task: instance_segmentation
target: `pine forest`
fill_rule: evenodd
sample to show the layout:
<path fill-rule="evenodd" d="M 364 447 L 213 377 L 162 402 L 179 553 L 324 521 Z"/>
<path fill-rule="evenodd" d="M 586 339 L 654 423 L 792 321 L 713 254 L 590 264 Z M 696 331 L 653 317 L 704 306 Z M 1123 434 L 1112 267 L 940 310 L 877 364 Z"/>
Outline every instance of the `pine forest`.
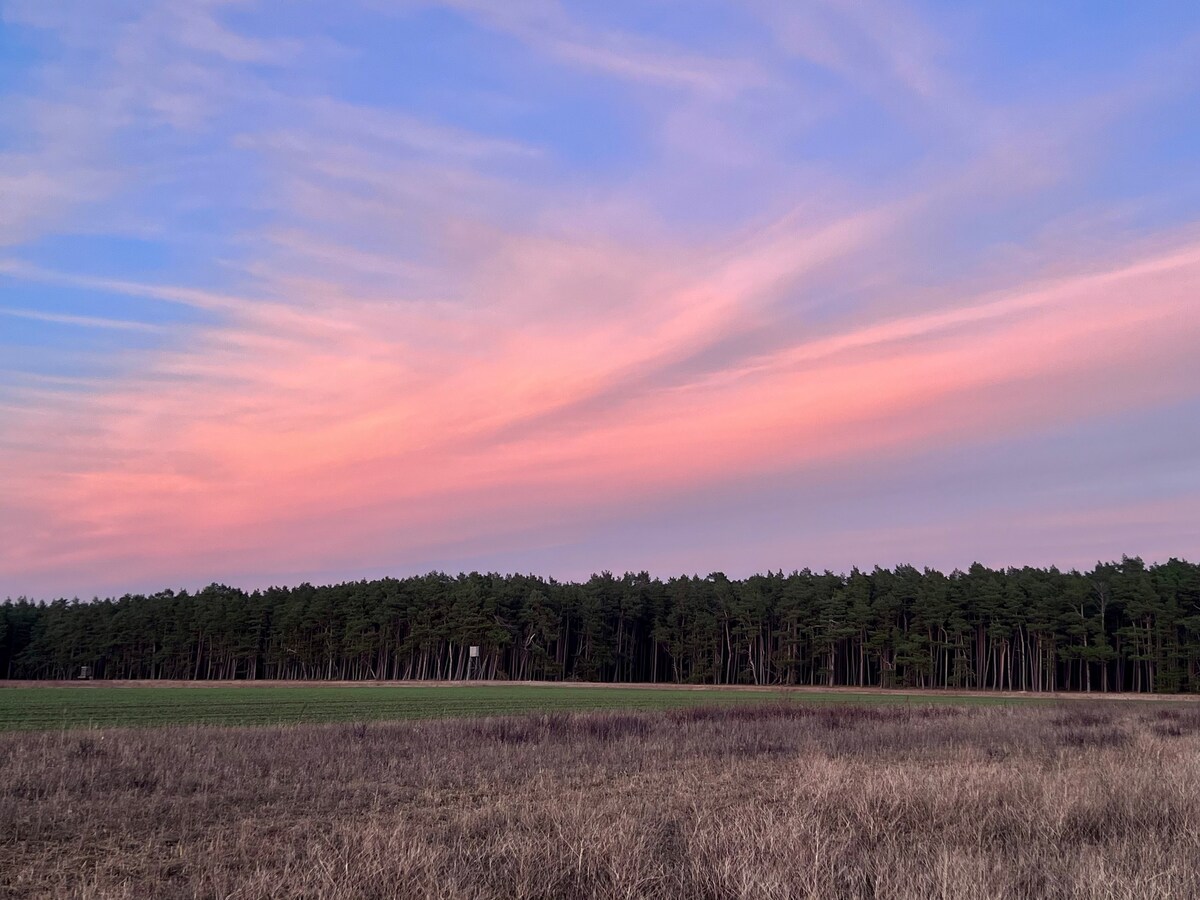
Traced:
<path fill-rule="evenodd" d="M 1140 558 L 1124 558 L 1083 572 L 1033 568 L 994 570 L 977 564 L 950 574 L 908 566 L 838 574 L 805 570 L 732 580 L 721 574 L 663 580 L 643 574 L 598 574 L 579 584 L 525 575 L 447 574 L 250 591 L 214 584 L 195 593 L 169 591 L 111 599 L 36 601 L 20 598 L 0 604 L 0 676 L 10 679 L 71 679 L 85 672 L 103 679 L 455 680 L 459 679 L 902 687 L 1022 691 L 1161 692 L 1200 691 L 1200 566 L 1179 560 L 1148 566 Z"/>

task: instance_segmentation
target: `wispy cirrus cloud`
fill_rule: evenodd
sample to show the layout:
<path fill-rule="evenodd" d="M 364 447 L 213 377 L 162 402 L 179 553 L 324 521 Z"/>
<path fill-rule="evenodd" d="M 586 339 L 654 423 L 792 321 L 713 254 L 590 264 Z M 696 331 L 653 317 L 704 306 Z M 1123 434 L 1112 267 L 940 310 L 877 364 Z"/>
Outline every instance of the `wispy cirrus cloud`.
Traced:
<path fill-rule="evenodd" d="M 490 28 L 514 37 L 533 50 L 565 63 L 635 82 L 693 90 L 712 97 L 726 97 L 765 83 L 767 76 L 752 58 L 688 52 L 661 40 L 650 39 L 631 31 L 584 23 L 570 14 L 567 7 L 553 0 L 523 0 L 502 5 L 472 0 L 440 0 L 436 5 L 452 9 L 479 21 Z"/>
<path fill-rule="evenodd" d="M 825 3 L 786 13 L 751 6 L 737 41 L 698 35 L 676 20 L 651 24 L 618 7 L 593 22 L 552 3 L 494 7 L 454 3 L 361 14 L 379 34 L 278 23 L 266 6 L 161 4 L 87 31 L 28 6 L 18 19 L 56 35 L 64 48 L 18 106 L 95 132 L 95 141 L 37 164 L 42 178 L 67 185 L 57 199 L 31 190 L 0 267 L 0 320 L 43 331 L 10 340 L 28 362 L 0 376 L 0 592 L 121 589 L 171 582 L 453 565 L 562 559 L 563 566 L 746 569 L 884 561 L 922 535 L 963 534 L 953 546 L 978 548 L 994 522 L 1027 523 L 1039 553 L 1058 545 L 1065 564 L 1085 561 L 1071 531 L 1091 509 L 1140 509 L 1129 541 L 1176 553 L 1165 525 L 1180 518 L 1144 476 L 1145 497 L 1106 498 L 1094 479 L 1049 510 L 1017 470 L 992 461 L 996 493 L 939 497 L 922 464 L 947 472 L 1016 442 L 1047 472 L 1069 451 L 1041 447 L 1057 434 L 1196 399 L 1200 255 L 1193 226 L 1176 218 L 1132 229 L 1119 198 L 1088 181 L 1098 135 L 1145 100 L 1096 97 L 1111 116 L 1055 115 L 1052 95 L 1036 111 L 1003 109 L 960 86 L 935 26 L 910 9 Z M 522 71 L 591 73 L 590 113 L 641 130 L 605 158 L 530 111 L 559 101 L 520 82 L 520 104 L 428 107 L 423 89 L 456 95 L 457 63 L 437 60 L 438 29 L 485 52 L 500 87 L 518 52 Z M 428 49 L 417 79 L 378 83 L 370 66 L 420 37 Z M 54 329 L 131 337 L 115 351 Z M 1152 96 L 1187 94 L 1192 82 L 1182 73 Z M 686 517 L 686 548 L 666 532 L 672 517 Z M 764 513 L 760 526 L 735 498 L 743 489 Z M 686 145 L 698 133 L 725 144 L 712 152 Z M 1102 467 L 1137 466 L 1139 447 Z M 88 227 L 62 245 L 72 214 Z M 964 132 L 971 119 L 1005 126 Z M 162 55 L 175 58 L 150 87 Z M 793 66 L 797 54 L 827 74 Z"/>

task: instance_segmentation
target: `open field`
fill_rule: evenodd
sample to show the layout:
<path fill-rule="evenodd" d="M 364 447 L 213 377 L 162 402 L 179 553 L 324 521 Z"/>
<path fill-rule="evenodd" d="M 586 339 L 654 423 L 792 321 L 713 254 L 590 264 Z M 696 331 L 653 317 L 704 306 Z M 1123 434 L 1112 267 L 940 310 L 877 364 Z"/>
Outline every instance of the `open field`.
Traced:
<path fill-rule="evenodd" d="M 250 683 L 211 685 L 200 683 L 116 685 L 108 683 L 40 685 L 28 682 L 0 690 L 0 731 L 76 728 L 197 724 L 252 725 L 370 721 L 613 709 L 663 709 L 702 705 L 761 702 L 765 699 L 803 700 L 807 702 L 997 704 L 1030 701 L 1028 697 L 834 690 L 829 691 L 762 689 L 505 684 L 405 685 L 278 683 L 264 686 Z"/>
<path fill-rule="evenodd" d="M 219 727 L 23 732 L 0 735 L 0 895 L 15 898 L 556 898 L 966 898 L 1180 898 L 1200 895 L 1200 708 L 1195 704 L 1068 704 L 1009 706 L 857 705 L 768 702 L 639 712 L 561 713 L 504 718 L 246 728 Z"/>

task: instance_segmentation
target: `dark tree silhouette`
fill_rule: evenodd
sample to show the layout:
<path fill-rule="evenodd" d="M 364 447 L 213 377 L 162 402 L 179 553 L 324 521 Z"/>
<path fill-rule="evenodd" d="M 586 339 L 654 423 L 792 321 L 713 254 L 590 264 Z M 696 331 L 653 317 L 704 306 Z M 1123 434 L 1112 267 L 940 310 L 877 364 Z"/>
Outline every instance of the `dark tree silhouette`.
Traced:
<path fill-rule="evenodd" d="M 10 600 L 0 606 L 0 677 L 56 679 L 77 677 L 82 666 L 107 679 L 457 679 L 461 678 L 640 682 L 796 684 L 1046 691 L 1200 691 L 1200 566 L 1174 559 L 1152 567 L 1135 557 L 1080 572 L 1030 568 L 994 570 L 978 565 L 948 574 L 906 566 L 843 575 L 805 570 L 732 580 L 721 574 L 660 580 L 645 573 L 598 574 L 579 584 L 526 575 L 446 574 L 248 592 L 216 583 L 195 594 L 169 591 L 87 602 Z M 481 647 L 478 664 L 470 665 L 470 646 Z"/>

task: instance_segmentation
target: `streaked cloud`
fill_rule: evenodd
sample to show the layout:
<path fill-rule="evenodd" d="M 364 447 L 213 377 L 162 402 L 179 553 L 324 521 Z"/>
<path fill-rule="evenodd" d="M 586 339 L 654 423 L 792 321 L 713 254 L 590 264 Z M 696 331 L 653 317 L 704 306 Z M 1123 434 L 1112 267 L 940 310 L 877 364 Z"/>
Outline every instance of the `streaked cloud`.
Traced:
<path fill-rule="evenodd" d="M 1123 552 L 1186 553 L 1193 535 L 1181 511 L 1200 483 L 1163 497 L 1140 444 L 1112 424 L 1103 473 L 1126 472 L 1120 498 L 1084 478 L 1095 451 L 1077 443 L 1078 465 L 1063 467 L 1059 436 L 1200 401 L 1197 208 L 1169 184 L 1121 195 L 1096 142 L 1196 90 L 1187 64 L 1120 98 L 1100 83 L 1083 113 L 1076 94 L 1010 102 L 955 72 L 963 53 L 920 6 L 821 4 L 720 9 L 731 30 L 706 33 L 678 11 L 458 3 L 361 6 L 339 31 L 308 6 L 284 23 L 260 4 L 176 4 L 77 10 L 95 29 L 33 6 L 14 6 L 13 21 L 46 44 L 21 95 L 3 98 L 25 143 L 0 265 L 0 344 L 14 354 L 0 381 L 0 593 L 113 590 L 227 578 L 250 582 L 476 564 L 577 576 L 589 568 L 752 569 L 898 562 L 965 566 L 995 546 L 993 562 L 1083 564 L 1124 538 Z M 1021 470 L 990 454 L 1007 446 L 1062 482 L 1062 494 L 1038 500 Z M 934 476 L 987 459 L 971 478 L 996 477 L 996 490 L 940 489 Z M 595 148 L 575 138 L 590 116 L 608 123 L 613 142 Z M 473 46 L 494 84 L 468 84 L 472 61 L 437 48 Z M 1167 151 L 1152 142 L 1121 149 L 1147 166 Z M 95 139 L 39 153 L 82 128 Z M 364 81 L 360 74 L 395 69 L 395 82 Z M 956 19 L 952 37 L 988 38 Z M 1149 34 L 1142 42 L 1177 45 L 1179 35 Z M 1163 418 L 1141 426 L 1168 441 Z M 1130 47 L 1131 72 L 1148 50 Z"/>

